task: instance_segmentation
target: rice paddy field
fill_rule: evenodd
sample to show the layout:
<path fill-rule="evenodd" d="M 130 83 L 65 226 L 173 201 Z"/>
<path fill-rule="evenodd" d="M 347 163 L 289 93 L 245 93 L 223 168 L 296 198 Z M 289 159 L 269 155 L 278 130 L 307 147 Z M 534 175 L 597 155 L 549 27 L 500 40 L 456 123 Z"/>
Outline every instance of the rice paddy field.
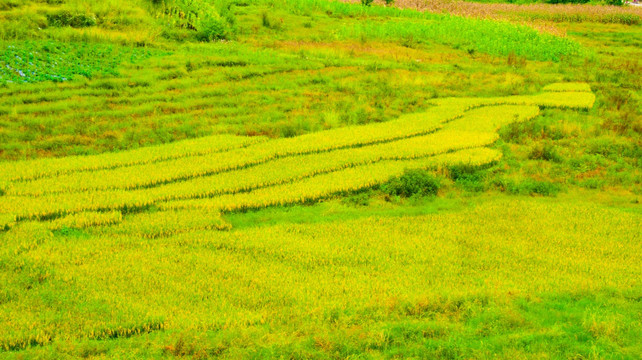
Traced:
<path fill-rule="evenodd" d="M 0 0 L 0 359 L 642 359 L 642 9 L 614 1 L 582 3 L 532 2 L 261 0 Z"/>

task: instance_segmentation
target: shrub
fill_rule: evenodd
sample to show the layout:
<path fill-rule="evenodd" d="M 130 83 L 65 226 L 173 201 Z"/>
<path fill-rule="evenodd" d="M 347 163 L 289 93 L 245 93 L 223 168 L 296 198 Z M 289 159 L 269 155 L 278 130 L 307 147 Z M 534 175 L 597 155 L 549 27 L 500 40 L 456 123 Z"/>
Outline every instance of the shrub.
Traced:
<path fill-rule="evenodd" d="M 359 192 L 358 192 L 350 196 L 344 198 L 343 201 L 346 204 L 354 206 L 368 206 L 370 203 L 370 198 L 372 194 L 371 190 L 367 190 Z"/>
<path fill-rule="evenodd" d="M 594 178 L 590 178 L 582 181 L 578 184 L 582 187 L 590 189 L 601 189 L 606 185 L 606 181 L 602 179 Z"/>
<path fill-rule="evenodd" d="M 440 188 L 441 184 L 440 180 L 432 174 L 424 170 L 407 170 L 401 177 L 396 178 L 385 184 L 381 185 L 381 189 L 384 193 L 395 196 L 408 197 L 416 195 L 423 196 L 435 196 Z"/>
<path fill-rule="evenodd" d="M 601 91 L 600 101 L 603 107 L 612 111 L 604 114 L 605 119 L 601 127 L 614 131 L 619 134 L 625 134 L 631 131 L 642 133 L 642 121 L 640 115 L 640 110 L 642 103 L 636 93 L 630 91 L 617 88 L 606 88 Z"/>
<path fill-rule="evenodd" d="M 280 30 L 283 26 L 283 19 L 277 20 L 272 19 L 268 12 L 263 12 L 262 15 L 262 26 L 269 29 L 276 30 Z"/>
<path fill-rule="evenodd" d="M 268 13 L 267 12 L 263 12 L 262 15 L 262 26 L 268 28 L 272 28 L 272 23 Z"/>
<path fill-rule="evenodd" d="M 205 17 L 202 21 L 201 19 L 196 37 L 200 41 L 209 41 L 225 39 L 229 38 L 229 27 L 226 21 L 218 15 L 213 14 Z"/>
<path fill-rule="evenodd" d="M 456 185 L 467 191 L 476 192 L 480 192 L 486 190 L 485 176 L 485 172 L 477 166 L 465 165 L 456 165 L 448 168 L 449 177 L 454 181 Z"/>
<path fill-rule="evenodd" d="M 503 192 L 515 195 L 531 195 L 554 196 L 562 190 L 561 186 L 558 184 L 545 181 L 540 181 L 531 179 L 527 179 L 520 182 L 516 181 L 516 180 L 504 177 L 500 177 L 493 181 L 493 185 L 498 189 Z"/>
<path fill-rule="evenodd" d="M 527 61 L 525 56 L 519 56 L 514 53 L 514 52 L 510 52 L 507 58 L 507 64 L 510 66 L 516 67 L 520 67 L 521 68 L 526 66 L 526 61 Z"/>
<path fill-rule="evenodd" d="M 62 10 L 57 12 L 48 14 L 46 15 L 49 26 L 60 27 L 64 27 L 69 26 L 73 28 L 79 28 L 95 26 L 97 23 L 96 16 L 92 14 L 73 13 L 68 10 Z"/>
<path fill-rule="evenodd" d="M 365 6 L 370 6 L 373 2 L 375 0 L 361 0 L 361 4 Z"/>
<path fill-rule="evenodd" d="M 558 184 L 553 183 L 544 181 L 540 181 L 528 179 L 520 184 L 520 193 L 525 194 L 534 195 L 536 194 L 544 196 L 553 196 L 560 192 L 561 188 Z"/>
<path fill-rule="evenodd" d="M 556 162 L 562 162 L 563 158 L 559 154 L 556 147 L 550 143 L 546 142 L 547 143 L 539 143 L 533 146 L 529 154 L 529 159 L 536 160 L 542 160 Z"/>
<path fill-rule="evenodd" d="M 202 0 L 168 0 L 162 2 L 162 8 L 158 16 L 161 17 L 169 28 L 164 30 L 164 34 L 169 37 L 174 37 L 180 40 L 180 34 L 171 29 L 181 29 L 183 33 L 188 32 L 192 32 L 197 40 L 202 41 L 208 41 L 225 39 L 229 39 L 234 31 L 235 20 L 230 8 L 231 4 L 225 2 L 213 4 Z"/>

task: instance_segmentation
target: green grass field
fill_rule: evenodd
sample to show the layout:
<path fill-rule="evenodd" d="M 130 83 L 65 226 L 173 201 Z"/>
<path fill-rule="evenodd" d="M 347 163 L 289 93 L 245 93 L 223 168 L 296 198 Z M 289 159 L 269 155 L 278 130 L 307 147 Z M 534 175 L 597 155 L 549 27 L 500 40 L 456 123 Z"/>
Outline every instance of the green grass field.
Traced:
<path fill-rule="evenodd" d="M 407 1 L 379 2 L 312 0 L 141 0 L 128 1 L 0 0 L 0 359 L 603 359 L 641 359 L 642 347 L 642 9 L 598 3 L 571 5 Z"/>

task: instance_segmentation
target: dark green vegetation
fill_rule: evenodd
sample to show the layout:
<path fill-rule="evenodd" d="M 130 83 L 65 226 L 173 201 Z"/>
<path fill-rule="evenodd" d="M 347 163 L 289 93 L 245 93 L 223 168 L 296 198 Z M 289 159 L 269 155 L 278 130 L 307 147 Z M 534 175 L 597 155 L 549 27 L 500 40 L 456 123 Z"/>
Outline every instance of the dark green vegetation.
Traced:
<path fill-rule="evenodd" d="M 503 127 L 495 147 L 503 152 L 503 160 L 484 168 L 459 166 L 430 171 L 412 171 L 380 187 L 311 206 L 292 206 L 224 215 L 233 228 L 229 233 L 136 240 L 77 228 L 35 229 L 15 238 L 4 237 L 0 251 L 0 311 L 6 324 L 45 325 L 37 336 L 12 336 L 28 344 L 0 350 L 0 358 L 374 358 L 635 359 L 640 357 L 642 287 L 639 281 L 640 201 L 642 197 L 642 33 L 639 17 L 604 25 L 578 17 L 527 25 L 371 6 L 351 5 L 320 0 L 229 0 L 40 1 L 0 0 L 0 157 L 1 161 L 117 151 L 218 133 L 280 138 L 345 126 L 386 121 L 428 108 L 432 98 L 538 93 L 549 82 L 587 81 L 598 98 L 592 111 L 546 109 L 536 119 Z M 439 253 L 441 243 L 449 244 L 452 256 L 412 258 L 417 254 Z M 413 233 L 420 223 L 429 225 L 418 236 L 399 242 L 399 234 Z M 325 247 L 326 238 L 337 227 L 342 235 Z M 551 33 L 534 30 L 526 25 L 556 30 Z M 520 201 L 514 212 L 500 209 Z M 370 249 L 368 239 L 375 239 L 381 247 Z M 383 253 L 391 266 L 375 261 Z M 521 238 L 524 249 L 512 251 Z"/>

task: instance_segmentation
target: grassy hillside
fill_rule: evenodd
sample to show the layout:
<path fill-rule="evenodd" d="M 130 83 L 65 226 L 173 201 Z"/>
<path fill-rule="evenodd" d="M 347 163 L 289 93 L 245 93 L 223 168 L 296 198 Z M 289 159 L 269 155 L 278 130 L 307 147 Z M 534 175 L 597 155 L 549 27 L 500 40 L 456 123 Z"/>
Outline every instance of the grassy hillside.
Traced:
<path fill-rule="evenodd" d="M 0 359 L 294 358 L 561 359 L 635 359 L 640 357 L 642 276 L 642 122 L 641 11 L 628 7 L 527 5 L 397 1 L 396 6 L 315 0 L 138 0 L 132 1 L 0 0 L 0 323 Z"/>

